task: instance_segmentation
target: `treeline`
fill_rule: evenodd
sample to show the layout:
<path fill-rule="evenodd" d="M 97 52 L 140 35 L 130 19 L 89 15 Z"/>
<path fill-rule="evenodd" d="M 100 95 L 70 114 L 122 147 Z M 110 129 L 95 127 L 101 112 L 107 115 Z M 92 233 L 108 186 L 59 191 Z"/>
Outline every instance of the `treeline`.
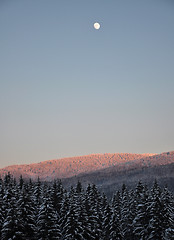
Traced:
<path fill-rule="evenodd" d="M 9 174 L 4 179 L 0 179 L 0 240 L 10 240 L 14 239 L 19 240 L 53 240 L 57 239 L 62 240 L 163 240 L 170 240 L 174 239 L 174 196 L 168 191 L 167 187 L 161 189 L 156 181 L 150 190 L 145 184 L 139 182 L 134 190 L 128 190 L 124 184 L 122 189 L 116 192 L 110 202 L 105 195 L 100 193 L 95 185 L 89 185 L 84 189 L 79 181 L 74 189 L 72 186 L 68 192 L 64 189 L 60 180 L 56 180 L 52 183 L 42 183 L 39 179 L 35 182 L 29 181 L 25 181 L 21 176 L 18 182 Z"/>

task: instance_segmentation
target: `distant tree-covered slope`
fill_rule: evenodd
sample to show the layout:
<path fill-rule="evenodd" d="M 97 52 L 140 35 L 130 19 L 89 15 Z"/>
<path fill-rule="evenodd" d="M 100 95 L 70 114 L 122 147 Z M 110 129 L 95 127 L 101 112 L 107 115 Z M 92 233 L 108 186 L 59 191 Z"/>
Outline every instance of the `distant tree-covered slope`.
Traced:
<path fill-rule="evenodd" d="M 128 169 L 127 165 L 123 166 L 119 168 L 115 166 L 100 170 L 90 173 L 82 174 L 69 178 L 62 179 L 63 184 L 67 187 L 74 185 L 79 181 L 83 183 L 86 187 L 88 184 L 95 184 L 100 190 L 106 192 L 107 196 L 111 196 L 115 190 L 121 187 L 124 182 L 129 188 L 135 186 L 138 180 L 142 180 L 144 182 L 150 187 L 155 180 L 155 178 L 159 182 L 161 186 L 167 185 L 170 191 L 174 192 L 174 163 L 170 163 L 165 165 L 160 165 L 140 167 L 136 165 L 132 164 L 132 167 Z"/>
<path fill-rule="evenodd" d="M 139 169 L 143 168 L 169 164 L 174 162 L 174 151 L 160 154 L 139 154 L 123 153 L 107 154 L 109 153 L 103 154 L 93 154 L 84 156 L 68 158 L 59 159 L 46 161 L 34 164 L 16 165 L 7 167 L 0 170 L 0 174 L 2 177 L 9 172 L 15 177 L 19 177 L 21 174 L 25 178 L 30 178 L 35 179 L 39 176 L 41 180 L 45 180 L 50 181 L 56 178 L 67 178 L 79 175 L 80 174 L 89 173 L 104 169 L 111 167 L 115 167 L 118 172 L 125 170 L 129 171 L 133 168 L 139 168 Z"/>

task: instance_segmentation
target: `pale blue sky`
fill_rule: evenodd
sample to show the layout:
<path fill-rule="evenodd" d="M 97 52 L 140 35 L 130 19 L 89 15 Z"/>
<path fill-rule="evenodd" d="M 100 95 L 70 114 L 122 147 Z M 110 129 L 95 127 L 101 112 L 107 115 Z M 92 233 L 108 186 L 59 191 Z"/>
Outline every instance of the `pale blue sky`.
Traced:
<path fill-rule="evenodd" d="M 50 159 L 96 153 L 135 152 L 133 153 L 159 152 L 174 150 L 174 2 L 170 0 L 72 0 L 0 0 L 0 167 L 15 164 L 38 162 Z M 101 25 L 100 30 L 94 30 L 93 25 L 97 20 Z"/>

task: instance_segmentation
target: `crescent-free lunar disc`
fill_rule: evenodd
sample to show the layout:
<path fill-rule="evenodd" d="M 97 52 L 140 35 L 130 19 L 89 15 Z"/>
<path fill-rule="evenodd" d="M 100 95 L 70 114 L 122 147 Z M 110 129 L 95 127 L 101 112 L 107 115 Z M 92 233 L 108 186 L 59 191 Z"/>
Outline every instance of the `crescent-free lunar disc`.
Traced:
<path fill-rule="evenodd" d="M 100 24 L 96 22 L 95 24 L 94 22 L 94 27 L 97 31 L 100 27 Z"/>

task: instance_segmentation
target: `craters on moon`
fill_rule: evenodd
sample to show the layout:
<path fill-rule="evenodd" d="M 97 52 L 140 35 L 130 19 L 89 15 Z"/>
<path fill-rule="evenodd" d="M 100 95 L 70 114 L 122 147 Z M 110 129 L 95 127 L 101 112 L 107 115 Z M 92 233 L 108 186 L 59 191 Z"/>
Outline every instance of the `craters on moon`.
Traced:
<path fill-rule="evenodd" d="M 94 28 L 97 30 L 101 29 L 100 28 L 100 24 L 97 22 L 95 23 L 94 24 Z"/>

